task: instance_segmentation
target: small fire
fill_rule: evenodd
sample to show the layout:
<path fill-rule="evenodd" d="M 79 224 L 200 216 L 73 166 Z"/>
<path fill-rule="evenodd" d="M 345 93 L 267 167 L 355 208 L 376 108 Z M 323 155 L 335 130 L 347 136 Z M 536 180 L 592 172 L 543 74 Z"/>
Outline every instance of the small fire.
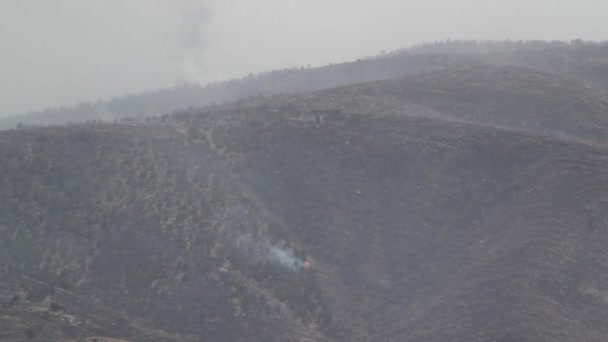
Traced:
<path fill-rule="evenodd" d="M 310 269 L 312 265 L 311 264 L 310 260 L 305 260 L 304 263 L 304 265 L 306 269 Z"/>

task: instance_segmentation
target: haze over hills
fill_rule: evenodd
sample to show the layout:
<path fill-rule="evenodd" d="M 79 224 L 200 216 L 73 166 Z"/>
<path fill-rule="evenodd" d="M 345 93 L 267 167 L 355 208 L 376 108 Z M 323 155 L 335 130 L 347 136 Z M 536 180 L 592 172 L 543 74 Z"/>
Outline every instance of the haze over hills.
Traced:
<path fill-rule="evenodd" d="M 267 91 L 255 86 L 283 75 L 322 75 L 307 81 L 311 92 L 245 99 L 238 102 L 181 111 L 149 120 L 28 128 L 0 132 L 0 340 L 66 340 L 97 336 L 135 341 L 602 341 L 607 331 L 607 259 L 608 153 L 605 147 L 607 103 L 599 71 L 587 76 L 579 70 L 602 68 L 603 45 L 557 45 L 551 53 L 542 47 L 505 53 L 502 45 L 461 55 L 452 44 L 450 53 L 389 53 L 385 57 L 319 69 L 257 76 L 248 81 L 253 91 Z M 267 96 L 303 77 L 277 82 Z M 255 95 L 246 92 L 227 96 L 224 100 Z M 572 59 L 588 49 L 593 57 Z M 515 55 L 531 65 L 514 65 Z M 558 61 L 538 56 L 563 56 Z M 548 71 L 540 70 L 540 58 Z"/>
<path fill-rule="evenodd" d="M 525 67 L 471 63 L 466 65 L 412 74 L 404 77 L 345 86 L 304 94 L 275 96 L 270 98 L 254 99 L 226 105 L 219 108 L 235 110 L 243 108 L 267 107 L 271 110 L 294 110 L 306 113 L 316 112 L 319 120 L 325 115 L 367 112 L 382 115 L 399 115 L 422 116 L 544 134 L 591 143 L 604 143 L 607 137 L 608 119 L 608 99 L 602 92 L 583 83 L 549 73 Z"/>
<path fill-rule="evenodd" d="M 302 67 L 274 71 L 205 86 L 190 85 L 99 101 L 95 103 L 83 103 L 72 108 L 53 108 L 33 113 L 0 119 L 0 130 L 15 127 L 20 123 L 30 125 L 64 124 L 70 122 L 82 122 L 96 120 L 111 121 L 129 117 L 142 117 L 157 116 L 192 107 L 200 107 L 259 96 L 267 96 L 279 94 L 305 92 L 370 81 L 388 79 L 426 71 L 478 63 L 529 67 L 561 75 L 568 78 L 576 79 L 605 92 L 608 88 L 608 44 L 576 40 L 571 42 L 515 41 L 492 42 L 457 40 L 422 45 L 390 52 L 376 57 L 311 69 Z"/>

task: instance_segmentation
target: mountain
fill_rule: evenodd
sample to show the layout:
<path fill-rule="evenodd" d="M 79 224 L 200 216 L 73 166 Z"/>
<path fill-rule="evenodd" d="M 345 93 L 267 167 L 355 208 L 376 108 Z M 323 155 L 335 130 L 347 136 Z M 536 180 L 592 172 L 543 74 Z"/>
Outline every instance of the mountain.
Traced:
<path fill-rule="evenodd" d="M 481 65 L 472 64 L 466 67 L 444 69 L 430 72 L 414 74 L 403 78 L 381 81 L 331 90 L 325 93 L 334 96 L 343 93 L 354 97 L 358 95 L 370 97 L 392 105 L 397 103 L 414 104 L 433 110 L 436 117 L 497 127 L 546 134 L 592 142 L 605 142 L 608 137 L 608 97 L 603 93 L 585 84 L 558 75 L 524 67 Z"/>
<path fill-rule="evenodd" d="M 422 45 L 394 51 L 380 56 L 316 68 L 293 68 L 273 71 L 203 86 L 189 85 L 98 101 L 94 103 L 82 103 L 72 107 L 52 108 L 23 115 L 0 119 L 0 129 L 13 128 L 20 124 L 31 125 L 46 125 L 96 121 L 110 121 L 133 117 L 152 117 L 190 108 L 195 108 L 261 96 L 268 96 L 289 93 L 300 93 L 371 81 L 390 79 L 415 73 L 475 64 L 508 65 L 533 68 L 583 82 L 605 92 L 608 90 L 608 43 L 585 42 L 576 40 L 571 42 L 517 41 L 486 42 L 476 41 L 449 41 Z"/>
<path fill-rule="evenodd" d="M 369 82 L 302 94 L 288 94 L 181 112 L 143 121 L 24 128 L 0 132 L 0 336 L 0 340 L 41 340 L 116 339 L 132 341 L 566 341 L 602 341 L 607 333 L 607 251 L 608 155 L 604 142 L 606 101 L 601 92 L 582 83 L 534 69 L 473 63 L 384 81 Z"/>
<path fill-rule="evenodd" d="M 328 115 L 354 115 L 364 113 L 379 115 L 403 115 L 428 117 L 458 122 L 463 122 L 512 130 L 548 135 L 595 144 L 606 142 L 608 129 L 608 97 L 602 92 L 581 82 L 532 68 L 503 65 L 471 64 L 468 65 L 412 74 L 404 77 L 345 86 L 305 94 L 283 95 L 228 104 L 220 108 L 236 111 L 264 108 L 270 111 L 310 113 L 319 120 Z"/>

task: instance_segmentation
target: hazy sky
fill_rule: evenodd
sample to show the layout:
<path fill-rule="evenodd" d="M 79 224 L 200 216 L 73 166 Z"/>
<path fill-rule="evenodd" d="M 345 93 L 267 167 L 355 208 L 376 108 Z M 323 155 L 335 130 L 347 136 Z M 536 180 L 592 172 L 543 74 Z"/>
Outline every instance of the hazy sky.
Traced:
<path fill-rule="evenodd" d="M 342 62 L 421 42 L 448 39 L 569 39 L 603 40 L 608 38 L 606 19 L 608 0 L 598 0 L 292 0 L 0 0 L 0 116 L 15 114 L 48 106 L 65 105 L 165 87 L 185 82 L 208 82 L 282 67 L 326 64 L 330 62 Z"/>

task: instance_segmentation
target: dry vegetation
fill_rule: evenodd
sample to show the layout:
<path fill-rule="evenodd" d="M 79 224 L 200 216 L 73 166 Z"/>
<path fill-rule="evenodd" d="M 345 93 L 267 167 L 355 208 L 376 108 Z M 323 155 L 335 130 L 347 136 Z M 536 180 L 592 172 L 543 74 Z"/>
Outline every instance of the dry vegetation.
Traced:
<path fill-rule="evenodd" d="M 597 91 L 554 75 L 512 67 L 481 66 L 474 64 L 387 81 L 362 84 L 313 93 L 254 99 L 226 106 L 189 110 L 145 122 L 20 129 L 0 133 L 0 304 L 0 340 L 85 339 L 92 336 L 133 341 L 483 341 L 600 341 L 606 336 L 608 263 L 605 211 L 608 207 L 608 154 L 604 146 L 606 100 Z M 292 270 L 273 263 L 263 249 L 266 244 L 291 249 L 298 258 L 313 260 L 312 270 Z"/>

